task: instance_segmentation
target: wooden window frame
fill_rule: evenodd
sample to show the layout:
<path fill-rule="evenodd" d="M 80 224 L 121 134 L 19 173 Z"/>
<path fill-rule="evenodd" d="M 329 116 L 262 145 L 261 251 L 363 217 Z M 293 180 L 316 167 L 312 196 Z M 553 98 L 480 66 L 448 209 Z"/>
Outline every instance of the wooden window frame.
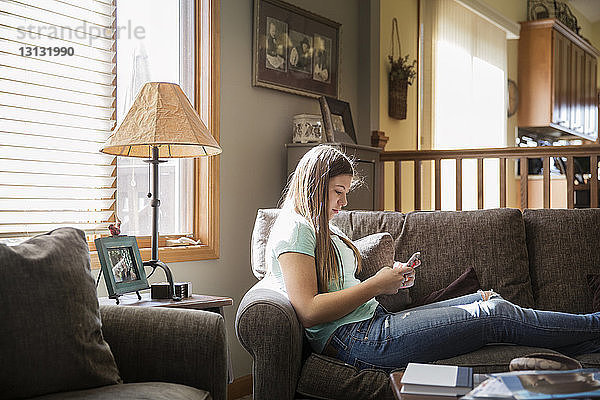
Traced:
<path fill-rule="evenodd" d="M 220 254 L 220 214 L 219 203 L 220 169 L 219 156 L 194 158 L 194 201 L 193 224 L 193 237 L 202 243 L 198 245 L 167 247 L 166 240 L 181 237 L 176 235 L 165 235 L 159 237 L 159 258 L 165 263 L 218 259 Z M 220 15 L 220 0 L 194 0 L 194 36 L 195 40 L 194 75 L 195 108 L 200 115 L 200 106 L 202 97 L 200 79 L 203 65 L 201 56 L 204 46 L 211 46 L 210 73 L 211 79 L 209 101 L 210 101 L 209 118 L 206 125 L 215 139 L 219 142 L 220 132 L 220 111 L 219 107 L 220 93 L 220 27 L 219 23 Z M 203 43 L 202 38 L 201 19 L 203 6 L 210 10 L 209 43 Z M 136 238 L 143 259 L 148 261 L 151 257 L 151 236 L 141 236 Z M 96 269 L 100 267 L 94 242 L 89 242 L 92 268 Z"/>

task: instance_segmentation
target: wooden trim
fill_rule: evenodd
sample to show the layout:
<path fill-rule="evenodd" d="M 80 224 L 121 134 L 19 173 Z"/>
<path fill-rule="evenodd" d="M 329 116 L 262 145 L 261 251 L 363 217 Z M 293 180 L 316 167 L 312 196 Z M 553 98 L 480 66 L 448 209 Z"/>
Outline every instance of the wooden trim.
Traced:
<path fill-rule="evenodd" d="M 394 182 L 395 200 L 395 211 L 397 211 L 401 212 L 402 208 L 401 207 L 401 163 L 400 161 L 396 161 L 395 163 L 394 161 L 395 168 L 394 172 L 395 178 Z"/>
<path fill-rule="evenodd" d="M 477 187 L 478 209 L 483 209 L 484 207 L 484 167 L 483 158 L 477 158 Z"/>
<path fill-rule="evenodd" d="M 520 22 L 521 26 L 521 36 L 523 35 L 524 31 L 536 29 L 547 29 L 551 28 L 556 30 L 568 38 L 569 40 L 589 53 L 595 55 L 596 57 L 600 57 L 600 51 L 584 40 L 565 25 L 557 19 L 550 18 L 548 19 L 543 19 L 531 21 Z"/>
<path fill-rule="evenodd" d="M 507 203 L 507 194 L 506 171 L 506 158 L 501 158 L 499 159 L 500 167 L 500 206 L 501 208 L 505 208 Z"/>
<path fill-rule="evenodd" d="M 253 390 L 253 378 L 251 374 L 249 374 L 244 376 L 237 378 L 231 383 L 228 386 L 227 390 L 228 394 L 227 399 L 230 400 L 234 400 L 252 394 Z"/>
<path fill-rule="evenodd" d="M 117 28 L 117 17 L 116 13 L 117 7 L 117 0 L 113 0 L 112 3 L 113 9 L 111 15 L 113 19 L 112 26 L 112 37 L 113 43 L 111 47 L 113 54 L 112 58 L 114 69 L 112 84 L 113 89 L 111 93 L 113 100 L 112 104 L 113 112 L 110 119 L 115 122 L 111 130 L 116 129 L 117 117 L 116 103 L 117 91 L 117 75 L 118 71 L 117 64 L 117 36 L 116 32 Z M 110 176 L 115 178 L 111 186 L 115 190 L 111 198 L 114 200 L 111 207 L 112 215 L 107 221 L 117 223 L 117 210 L 118 206 L 117 201 L 117 157 L 115 156 L 111 164 L 115 168 Z"/>
<path fill-rule="evenodd" d="M 568 156 L 567 159 L 566 182 L 567 180 L 567 209 L 574 209 L 574 165 L 572 156 Z"/>
<path fill-rule="evenodd" d="M 543 208 L 547 209 L 550 208 L 550 157 L 544 157 L 543 160 Z"/>
<path fill-rule="evenodd" d="M 598 156 L 590 156 L 590 169 L 591 173 L 590 184 L 590 208 L 598 208 Z"/>
<path fill-rule="evenodd" d="M 420 210 L 421 208 L 421 160 L 415 160 L 414 163 L 414 210 Z"/>
<path fill-rule="evenodd" d="M 520 178 L 521 194 L 521 210 L 528 208 L 528 157 L 520 157 L 520 172 L 521 180 Z"/>
<path fill-rule="evenodd" d="M 525 156 L 532 158 L 540 158 L 546 156 L 580 156 L 588 156 L 591 154 L 600 154 L 600 145 L 592 145 L 564 146 L 517 147 L 499 148 L 465 149 L 449 150 L 414 150 L 392 151 L 385 151 L 380 153 L 380 161 L 393 161 L 432 160 L 437 158 L 444 159 L 453 159 L 460 158 L 464 159 L 473 158 L 498 158 L 502 157 L 511 158 L 519 158 Z"/>
<path fill-rule="evenodd" d="M 435 178 L 435 210 L 441 210 L 441 197 L 442 199 L 441 192 L 441 159 L 437 158 L 434 160 Z"/>
<path fill-rule="evenodd" d="M 161 260 L 166 251 L 166 256 L 172 258 L 171 262 L 188 261 L 219 258 L 220 213 L 219 206 L 220 173 L 219 156 L 196 158 L 194 164 L 195 173 L 194 178 L 195 197 L 194 212 L 194 237 L 201 240 L 204 245 L 193 249 L 186 248 L 184 252 L 179 249 L 166 250 L 161 253 Z M 202 96 L 200 78 L 203 67 L 201 55 L 202 51 L 202 31 L 201 27 L 202 7 L 204 1 L 209 4 L 211 15 L 210 21 L 211 63 L 210 67 L 211 75 L 210 99 L 211 103 L 208 125 L 209 130 L 218 143 L 220 136 L 220 99 L 219 95 L 220 81 L 220 19 L 219 10 L 221 0 L 195 0 L 195 45 L 196 49 L 195 64 L 195 90 L 196 108 L 199 113 Z"/>
<path fill-rule="evenodd" d="M 592 179 L 590 183 L 590 203 L 592 207 L 597 207 L 599 202 L 597 189 L 599 185 L 598 181 L 597 164 L 600 153 L 600 145 L 595 144 L 575 146 L 555 146 L 500 148 L 445 150 L 413 150 L 381 152 L 380 157 L 381 164 L 391 160 L 397 165 L 403 161 L 412 161 L 414 165 L 414 188 L 415 210 L 421 210 L 421 181 L 422 161 L 434 160 L 436 177 L 440 174 L 442 159 L 453 159 L 456 163 L 456 210 L 460 211 L 462 207 L 462 159 L 477 159 L 477 166 L 478 180 L 477 184 L 478 196 L 478 208 L 484 207 L 483 175 L 484 158 L 498 158 L 500 163 L 500 207 L 506 207 L 507 199 L 507 171 L 506 163 L 508 159 L 519 159 L 521 164 L 520 183 L 521 194 L 520 205 L 522 209 L 528 208 L 528 187 L 529 183 L 528 164 L 528 158 L 543 158 L 544 168 L 543 178 L 544 182 L 543 203 L 545 208 L 551 208 L 551 194 L 550 157 L 567 157 L 566 177 L 574 177 L 573 170 L 573 157 L 589 157 L 592 166 L 591 171 Z M 573 179 L 567 179 L 567 208 L 573 208 L 575 187 Z M 440 183 L 435 181 L 435 210 L 440 209 L 441 201 L 438 197 Z M 401 189 L 399 183 L 395 183 L 395 194 L 398 196 Z"/>
<path fill-rule="evenodd" d="M 457 157 L 456 162 L 456 210 L 461 212 L 462 208 L 462 159 Z"/>

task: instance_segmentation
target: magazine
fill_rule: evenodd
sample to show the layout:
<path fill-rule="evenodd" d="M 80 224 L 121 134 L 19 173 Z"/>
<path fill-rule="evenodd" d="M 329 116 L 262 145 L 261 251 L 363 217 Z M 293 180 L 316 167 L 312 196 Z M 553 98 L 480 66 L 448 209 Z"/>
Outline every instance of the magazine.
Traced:
<path fill-rule="evenodd" d="M 596 369 L 576 369 L 578 370 L 555 371 L 521 371 L 496 374 L 490 375 L 502 381 L 511 392 L 515 399 L 556 399 L 600 397 L 600 370 Z"/>

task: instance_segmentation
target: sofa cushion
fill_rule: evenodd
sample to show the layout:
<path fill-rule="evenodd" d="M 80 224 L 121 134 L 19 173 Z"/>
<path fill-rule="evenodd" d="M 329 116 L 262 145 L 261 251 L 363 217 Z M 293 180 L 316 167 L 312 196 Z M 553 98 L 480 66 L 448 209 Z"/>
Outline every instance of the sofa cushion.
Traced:
<path fill-rule="evenodd" d="M 593 312 L 593 294 L 587 282 L 587 275 L 598 273 L 600 264 L 600 209 L 583 209 L 575 210 L 553 209 L 541 209 L 537 210 L 525 210 L 523 214 L 526 232 L 526 240 L 529 256 L 529 266 L 536 308 L 575 313 L 588 313 Z"/>
<path fill-rule="evenodd" d="M 392 237 L 388 232 L 369 235 L 353 242 L 361 254 L 362 262 L 362 267 L 361 272 L 355 276 L 362 281 L 374 275 L 384 266 L 393 267 L 394 257 L 394 242 Z M 376 297 L 377 301 L 387 310 L 391 312 L 397 312 L 406 308 L 411 302 L 409 291 L 404 288 L 393 295 L 380 295 Z"/>
<path fill-rule="evenodd" d="M 600 353 L 588 353 L 590 354 L 585 354 L 574 356 L 573 357 L 582 363 L 584 368 L 600 368 Z"/>
<path fill-rule="evenodd" d="M 364 369 L 359 372 L 355 367 L 333 358 L 313 353 L 306 361 L 301 372 L 297 388 L 297 392 L 305 396 L 318 399 L 338 399 L 342 400 L 355 399 L 395 400 L 394 396 L 389 383 L 389 375 L 382 370 Z"/>
<path fill-rule="evenodd" d="M 258 279 L 262 279 L 266 274 L 266 245 L 269 237 L 270 231 L 279 213 L 279 209 L 258 209 L 257 215 L 253 229 L 251 241 L 251 260 L 252 270 L 254 274 Z"/>
<path fill-rule="evenodd" d="M 389 232 L 394 239 L 396 245 L 400 234 L 404 220 L 403 214 L 398 212 L 372 211 L 342 211 L 333 218 L 331 223 L 339 228 L 352 240 L 357 240 L 371 234 L 382 232 Z M 280 209 L 258 209 L 257 214 L 252 234 L 251 245 L 251 258 L 252 270 L 254 274 L 258 279 L 262 279 L 266 274 L 266 246 L 270 231 L 279 213 Z"/>
<path fill-rule="evenodd" d="M 163 400 L 211 400 L 212 398 L 208 392 L 179 384 L 160 382 L 150 382 L 146 383 L 135 383 L 111 385 L 93 389 L 58 393 L 36 397 L 35 400 L 110 400 L 116 399 L 123 400 L 136 400 L 140 399 Z"/>
<path fill-rule="evenodd" d="M 587 279 L 588 285 L 592 293 L 592 309 L 594 313 L 600 311 L 600 274 L 587 274 Z"/>
<path fill-rule="evenodd" d="M 332 223 L 342 230 L 350 239 L 354 241 L 372 234 L 383 232 L 388 232 L 394 239 L 396 245 L 402 231 L 404 222 L 404 214 L 399 212 L 383 211 L 347 211 L 341 212 L 332 219 Z"/>
<path fill-rule="evenodd" d="M 489 209 L 491 210 L 414 212 L 408 213 L 405 217 L 405 223 L 396 248 L 396 259 L 405 260 L 416 251 L 421 251 L 421 266 L 417 268 L 415 284 L 410 290 L 412 299 L 423 298 L 434 290 L 448 285 L 468 267 L 474 267 L 483 289 L 493 289 L 506 299 L 524 307 L 534 306 L 528 266 L 524 224 L 520 211 L 515 209 Z"/>
<path fill-rule="evenodd" d="M 529 354 L 538 353 L 559 353 L 553 350 L 543 348 L 506 344 L 496 344 L 485 346 L 475 351 L 454 357 L 436 361 L 435 364 L 466 366 L 473 367 L 473 373 L 490 373 L 507 372 L 509 369 L 509 364 L 512 359 L 522 357 Z"/>
<path fill-rule="evenodd" d="M 0 245 L 0 292 L 3 296 L 0 311 L 0 350 L 2 361 L 0 365 L 0 398 L 29 397 L 55 392 L 91 388 L 120 382 L 118 370 L 109 347 L 103 338 L 95 283 L 90 270 L 89 249 L 83 232 L 73 228 L 61 228 L 45 234 L 34 237 L 16 246 Z"/>
<path fill-rule="evenodd" d="M 470 267 L 455 280 L 446 287 L 435 291 L 421 299 L 416 299 L 410 306 L 410 308 L 433 303 L 473 293 L 482 288 L 480 284 L 474 268 Z"/>

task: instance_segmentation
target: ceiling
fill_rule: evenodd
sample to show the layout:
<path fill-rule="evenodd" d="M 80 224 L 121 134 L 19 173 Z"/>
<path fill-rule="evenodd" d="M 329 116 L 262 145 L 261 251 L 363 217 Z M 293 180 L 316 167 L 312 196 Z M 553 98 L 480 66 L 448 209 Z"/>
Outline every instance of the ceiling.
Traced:
<path fill-rule="evenodd" d="M 571 0 L 569 5 L 578 11 L 585 16 L 585 18 L 593 24 L 600 21 L 600 0 Z"/>

